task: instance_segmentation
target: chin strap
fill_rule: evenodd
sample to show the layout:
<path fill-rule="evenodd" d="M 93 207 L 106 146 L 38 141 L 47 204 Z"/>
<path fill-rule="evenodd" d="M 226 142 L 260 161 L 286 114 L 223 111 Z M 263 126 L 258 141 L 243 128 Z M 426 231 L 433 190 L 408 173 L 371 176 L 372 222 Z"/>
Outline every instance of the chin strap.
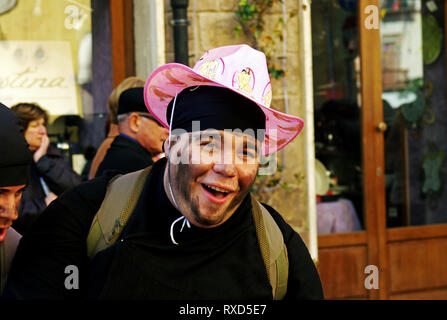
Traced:
<path fill-rule="evenodd" d="M 168 161 L 168 186 L 171 197 L 174 203 L 175 208 L 179 211 L 180 211 L 176 202 L 172 189 L 171 185 L 170 170 L 171 166 L 170 165 L 170 159 L 171 159 L 170 155 L 171 149 L 170 147 L 171 145 L 172 125 L 175 108 L 176 104 L 177 94 L 176 92 L 174 99 L 172 111 L 170 121 L 169 130 L 168 151 L 168 156 L 169 154 Z M 185 225 L 186 224 L 188 228 L 191 228 L 190 223 L 186 218 L 186 217 L 182 215 L 182 216 L 172 222 L 170 229 L 170 234 L 171 240 L 173 244 L 178 245 L 174 238 L 174 225 L 179 221 L 183 219 L 183 223 L 180 232 L 182 232 Z"/>
<path fill-rule="evenodd" d="M 172 244 L 178 245 L 174 238 L 174 225 L 179 221 L 183 219 L 182 228 L 181 226 L 180 232 L 182 232 L 185 225 L 189 228 L 191 228 L 190 222 L 182 215 L 182 216 L 172 222 L 170 229 L 170 233 L 171 241 L 174 243 Z"/>

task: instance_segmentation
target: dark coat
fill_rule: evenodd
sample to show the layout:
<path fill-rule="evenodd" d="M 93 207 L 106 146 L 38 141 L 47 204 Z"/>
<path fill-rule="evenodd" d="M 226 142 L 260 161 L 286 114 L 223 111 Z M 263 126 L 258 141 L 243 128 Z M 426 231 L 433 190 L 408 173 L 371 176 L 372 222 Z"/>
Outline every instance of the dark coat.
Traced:
<path fill-rule="evenodd" d="M 30 167 L 30 180 L 28 185 L 25 189 L 23 193 L 19 210 L 19 218 L 13 224 L 14 229 L 22 234 L 26 233 L 30 228 L 33 222 L 37 217 L 46 207 L 45 198 L 46 196 L 39 178 L 42 177 L 50 190 L 58 196 L 69 189 L 80 184 L 82 180 L 81 176 L 74 172 L 70 164 L 56 147 L 50 144 L 46 155 L 42 156 L 36 164 L 34 161 Z"/>
<path fill-rule="evenodd" d="M 123 174 L 139 170 L 147 167 L 153 164 L 151 154 L 142 146 L 136 141 L 122 135 L 118 135 L 114 140 L 107 152 L 101 164 L 100 164 L 95 177 L 100 177 L 106 170 L 113 170 Z"/>
<path fill-rule="evenodd" d="M 32 231 L 22 239 L 16 254 L 4 293 L 6 299 L 110 298 L 117 299 L 272 299 L 272 294 L 252 217 L 250 197 L 246 198 L 233 215 L 223 224 L 215 228 L 205 229 L 192 226 L 180 232 L 181 223 L 177 224 L 174 233 L 178 246 L 171 243 L 170 228 L 173 221 L 181 215 L 170 203 L 162 186 L 163 174 L 166 160 L 162 159 L 154 165 L 136 207 L 122 234 L 121 240 L 95 256 L 90 262 L 86 254 L 86 239 L 93 218 L 105 195 L 107 183 L 113 175 L 109 173 L 90 181 L 65 194 L 50 205 L 43 215 L 37 220 Z M 320 280 L 314 264 L 302 239 L 281 217 L 274 209 L 266 206 L 282 232 L 288 250 L 289 266 L 288 290 L 285 299 L 323 299 L 323 294 Z M 67 275 L 64 271 L 69 264 L 79 267 L 80 290 L 67 290 L 64 286 Z"/>

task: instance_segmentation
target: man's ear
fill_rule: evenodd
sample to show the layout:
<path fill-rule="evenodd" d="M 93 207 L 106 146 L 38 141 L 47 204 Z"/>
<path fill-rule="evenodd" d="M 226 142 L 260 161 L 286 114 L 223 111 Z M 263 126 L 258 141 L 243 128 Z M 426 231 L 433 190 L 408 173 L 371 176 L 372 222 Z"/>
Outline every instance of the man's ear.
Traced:
<path fill-rule="evenodd" d="M 168 159 L 171 152 L 171 151 L 178 141 L 178 137 L 175 135 L 171 135 L 171 142 L 169 142 L 169 137 L 164 141 L 163 146 L 163 151 Z"/>
<path fill-rule="evenodd" d="M 139 130 L 141 119 L 136 113 L 131 113 L 128 118 L 129 123 L 129 127 L 130 129 L 133 133 L 137 133 Z"/>
<path fill-rule="evenodd" d="M 168 147 L 169 149 L 168 143 L 169 145 L 169 138 L 165 139 L 165 140 L 162 146 L 163 152 L 164 152 L 166 157 L 168 158 L 169 156 Z"/>

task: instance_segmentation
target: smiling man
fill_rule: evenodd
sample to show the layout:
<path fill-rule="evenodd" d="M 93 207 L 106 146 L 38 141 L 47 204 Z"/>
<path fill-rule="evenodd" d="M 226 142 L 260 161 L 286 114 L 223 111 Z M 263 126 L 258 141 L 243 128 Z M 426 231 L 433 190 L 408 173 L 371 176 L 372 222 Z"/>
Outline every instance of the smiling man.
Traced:
<path fill-rule="evenodd" d="M 0 103 L 0 293 L 4 287 L 12 259 L 21 236 L 11 227 L 13 221 L 17 219 L 22 193 L 28 182 L 28 172 L 32 159 L 31 154 L 28 149 L 28 145 L 24 138 L 19 121 L 10 109 Z"/>
<path fill-rule="evenodd" d="M 33 231 L 25 236 L 17 253 L 5 292 L 7 298 L 27 299 L 32 298 L 149 299 L 323 299 L 320 279 L 304 242 L 274 209 L 255 200 L 250 192 L 264 155 L 273 154 L 286 145 L 299 133 L 303 124 L 301 119 L 270 109 L 270 83 L 264 54 L 245 45 L 210 49 L 192 69 L 176 63 L 167 64 L 155 70 L 148 78 L 144 91 L 146 108 L 158 122 L 170 129 L 168 138 L 164 143 L 165 157 L 146 169 L 114 178 L 106 173 L 101 177 L 78 187 L 58 198 L 37 221 Z M 69 290 L 64 286 L 67 266 L 79 267 L 80 290 Z M 241 85 L 236 74 L 248 69 L 250 78 Z M 213 68 L 200 67 L 206 63 L 213 64 Z"/>
<path fill-rule="evenodd" d="M 208 228 L 220 225 L 230 218 L 246 197 L 258 171 L 259 163 L 258 159 L 262 134 L 256 136 L 254 130 L 262 132 L 265 128 L 265 116 L 261 110 L 256 104 L 230 89 L 211 86 L 202 86 L 193 90 L 186 88 L 179 95 L 176 100 L 175 115 L 171 126 L 174 133 L 172 145 L 172 151 L 167 155 L 170 160 L 168 170 L 165 170 L 164 179 L 165 190 L 171 202 L 175 204 L 189 222 L 199 227 Z M 173 103 L 168 106 L 167 117 L 171 117 Z M 193 119 L 201 119 L 198 127 L 193 126 Z M 228 117 L 228 115 L 237 115 L 237 117 Z M 168 143 L 166 150 L 170 147 Z"/>

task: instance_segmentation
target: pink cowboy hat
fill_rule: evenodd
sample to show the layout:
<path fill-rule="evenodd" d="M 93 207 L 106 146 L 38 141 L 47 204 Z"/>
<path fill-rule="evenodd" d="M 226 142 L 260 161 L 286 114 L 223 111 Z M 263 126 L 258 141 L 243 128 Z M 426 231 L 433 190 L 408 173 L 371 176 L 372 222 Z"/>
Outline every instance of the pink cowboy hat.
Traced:
<path fill-rule="evenodd" d="M 272 96 L 270 81 L 265 54 L 246 45 L 235 45 L 221 47 L 209 50 L 203 55 L 192 69 L 182 64 L 174 63 L 165 64 L 153 71 L 146 81 L 144 92 L 144 98 L 147 109 L 155 118 L 167 128 L 170 128 L 166 116 L 166 111 L 170 101 L 185 88 L 203 85 L 211 86 L 224 87 L 234 91 L 254 102 L 262 109 L 266 118 L 266 130 L 262 150 L 263 155 L 268 155 L 276 152 L 284 147 L 294 139 L 303 128 L 304 123 L 301 118 L 283 113 L 270 108 Z"/>

